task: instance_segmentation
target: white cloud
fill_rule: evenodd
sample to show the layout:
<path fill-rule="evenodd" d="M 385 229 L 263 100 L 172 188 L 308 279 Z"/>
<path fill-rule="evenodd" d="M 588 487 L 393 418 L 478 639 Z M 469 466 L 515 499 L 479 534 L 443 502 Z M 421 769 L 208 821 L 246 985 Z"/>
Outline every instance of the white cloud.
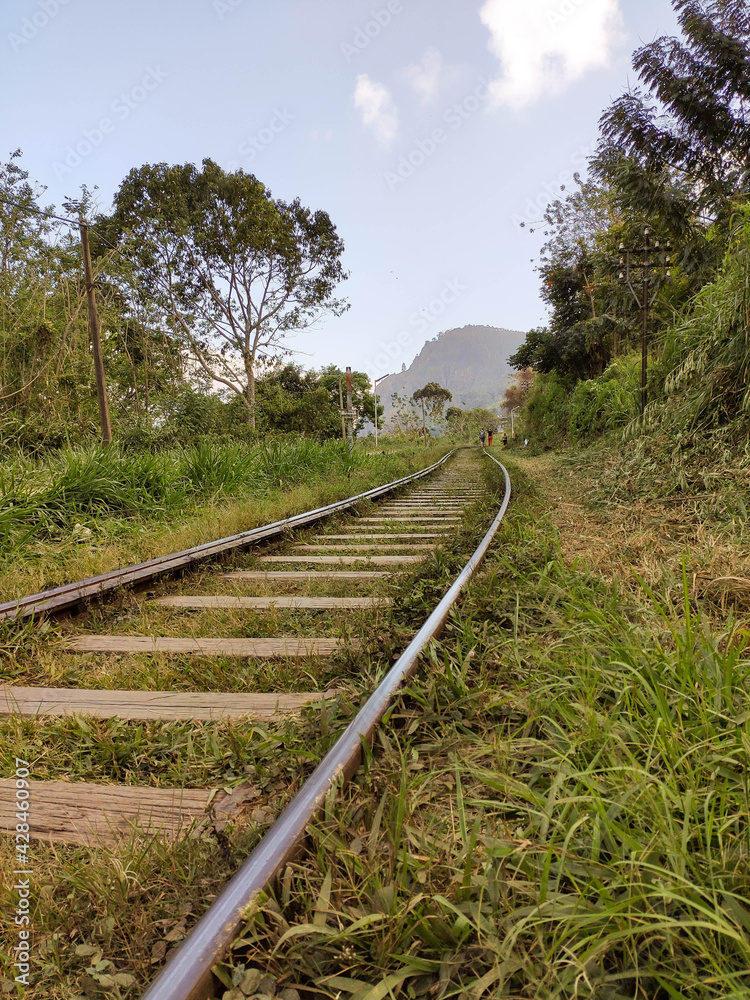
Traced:
<path fill-rule="evenodd" d="M 361 74 L 357 76 L 354 98 L 355 107 L 362 112 L 364 124 L 372 129 L 378 141 L 383 145 L 389 145 L 396 136 L 398 129 L 398 112 L 389 90 L 385 85 L 373 80 L 366 74 Z"/>
<path fill-rule="evenodd" d="M 570 84 L 589 72 L 609 66 L 613 52 L 624 37 L 623 23 L 618 0 L 491 0 L 485 0 L 480 12 L 481 21 L 488 27 L 491 36 L 489 47 L 501 62 L 501 75 L 492 86 L 494 103 L 518 108 L 536 101 L 545 96 L 559 94 Z"/>
<path fill-rule="evenodd" d="M 411 66 L 406 69 L 404 74 L 423 102 L 428 103 L 437 97 L 441 84 L 447 82 L 455 76 L 454 70 L 444 66 L 441 53 L 434 49 L 428 49 L 423 55 L 420 63 Z"/>

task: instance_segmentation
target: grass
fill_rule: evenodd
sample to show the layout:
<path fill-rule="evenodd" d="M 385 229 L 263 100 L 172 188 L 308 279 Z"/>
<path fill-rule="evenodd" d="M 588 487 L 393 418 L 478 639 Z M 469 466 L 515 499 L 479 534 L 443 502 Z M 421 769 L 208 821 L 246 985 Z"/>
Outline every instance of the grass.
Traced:
<path fill-rule="evenodd" d="M 231 969 L 261 968 L 320 997 L 349 996 L 359 1000 L 395 996 L 668 1000 L 750 996 L 750 840 L 748 786 L 750 634 L 744 621 L 727 618 L 720 629 L 696 606 L 687 573 L 682 573 L 681 598 L 605 580 L 581 564 L 565 565 L 555 536 L 522 474 L 515 470 L 516 499 L 502 539 L 400 708 L 340 806 L 331 806 L 314 831 L 312 847 L 249 917 Z"/>
<path fill-rule="evenodd" d="M 271 443 L 252 449 L 246 446 L 201 444 L 192 449 L 157 455 L 122 453 L 115 449 L 67 450 L 43 465 L 19 458 L 0 466 L 0 600 L 8 600 L 193 546 L 341 499 L 400 477 L 434 462 L 446 452 L 439 445 L 426 451 L 403 448 L 373 455 L 358 447 L 351 454 L 336 441 L 321 445 L 304 440 Z"/>
<path fill-rule="evenodd" d="M 11 651 L 3 663 L 4 677 L 16 682 L 168 690 L 318 690 L 334 683 L 343 693 L 336 703 L 310 706 L 297 717 L 274 723 L 147 723 L 74 717 L 36 720 L 11 718 L 0 721 L 0 746 L 5 774 L 12 774 L 14 757 L 22 751 L 33 764 L 33 777 L 168 788 L 232 788 L 250 783 L 258 790 L 257 801 L 226 830 L 204 826 L 179 843 L 174 854 L 157 841 L 137 837 L 115 849 L 88 849 L 32 843 L 35 888 L 33 984 L 26 995 L 53 1000 L 81 996 L 128 997 L 137 995 L 226 879 L 348 722 L 363 696 L 386 670 L 392 654 L 413 631 L 414 622 L 386 611 L 350 616 L 337 625 L 342 634 L 366 633 L 363 650 L 346 650 L 329 660 L 275 661 L 119 656 L 76 657 L 59 654 L 59 641 L 68 626 L 58 623 L 5 630 Z M 211 629 L 208 615 L 190 612 L 178 616 L 127 594 L 80 617 L 73 623 L 76 629 L 141 631 L 150 624 L 173 624 L 177 630 Z M 221 623 L 224 630 L 286 629 L 288 621 L 312 630 L 318 619 L 310 612 L 270 615 L 263 624 L 252 615 Z M 3 900 L 8 913 L 14 907 L 12 843 L 0 842 L 0 863 L 5 887 Z M 234 581 L 217 582 L 204 568 L 189 589 L 237 591 Z M 406 573 L 392 583 L 356 584 L 393 596 L 411 591 Z M 446 577 L 449 563 L 461 560 L 458 553 L 448 550 L 427 564 Z M 254 555 L 232 555 L 227 568 L 253 565 Z M 455 545 L 465 546 L 486 512 Z M 420 570 L 422 588 L 431 571 Z M 10 955 L 2 953 L 7 976 Z"/>
<path fill-rule="evenodd" d="M 705 1000 L 750 998 L 750 711 L 750 629 L 741 603 L 724 609 L 694 588 L 692 561 L 708 558 L 701 532 L 684 533 L 654 579 L 596 569 L 595 547 L 618 542 L 628 516 L 609 508 L 599 542 L 588 542 L 589 560 L 565 548 L 539 491 L 523 468 L 513 468 L 514 499 L 499 539 L 409 688 L 394 706 L 355 779 L 311 828 L 304 851 L 252 910 L 221 974 L 231 1000 L 262 990 L 268 996 L 294 987 L 307 998 L 497 998 L 501 1000 Z M 101 997 L 135 996 L 217 889 L 217 856 L 231 869 L 260 834 L 263 817 L 181 842 L 173 859 L 157 843 L 129 845 L 113 853 L 36 847 L 43 895 L 35 914 L 48 965 L 35 995 L 57 999 L 102 986 L 95 976 L 133 975 L 136 982 L 98 990 Z M 99 722 L 82 731 L 77 720 L 4 731 L 8 754 L 21 742 L 47 775 L 75 756 L 79 775 L 108 780 L 234 784 L 259 768 L 279 805 L 299 773 L 311 767 L 350 715 L 346 703 L 336 711 L 305 710 L 310 749 L 282 726 L 246 728 L 214 724 L 196 728 L 190 753 L 186 728 Z M 487 523 L 494 504 L 476 504 L 452 544 L 391 584 L 395 603 L 361 655 L 339 663 L 342 681 L 369 689 L 415 624 L 445 590 Z M 543 490 L 563 490 L 559 469 L 524 461 L 528 473 L 547 468 Z M 489 489 L 500 488 L 495 466 L 486 470 Z"/>

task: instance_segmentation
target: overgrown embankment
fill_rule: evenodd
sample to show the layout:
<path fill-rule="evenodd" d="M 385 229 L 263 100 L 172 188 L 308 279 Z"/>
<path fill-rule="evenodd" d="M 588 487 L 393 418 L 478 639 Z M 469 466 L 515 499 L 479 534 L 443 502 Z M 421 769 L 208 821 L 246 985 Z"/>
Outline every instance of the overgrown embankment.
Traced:
<path fill-rule="evenodd" d="M 414 471 L 438 459 L 447 449 L 438 445 L 427 449 L 411 445 L 370 455 L 362 446 L 351 451 L 339 442 L 318 443 L 307 439 L 288 439 L 254 445 L 206 441 L 189 448 L 158 453 L 121 451 L 115 447 L 66 449 L 43 461 L 17 457 L 0 465 L 0 600 L 10 599 L 228 535 L 361 492 Z"/>
<path fill-rule="evenodd" d="M 564 554 L 550 514 L 566 510 L 568 533 L 577 530 L 570 508 L 580 506 L 579 539 L 594 564 L 602 546 L 586 534 L 596 522 L 604 543 L 627 529 L 630 512 L 615 507 L 597 520 L 575 496 L 588 482 L 570 477 L 562 500 L 560 468 L 543 468 L 530 460 L 526 474 L 514 468 L 515 499 L 501 538 L 401 706 L 394 710 L 376 751 L 339 806 L 330 806 L 304 862 L 291 867 L 277 895 L 250 917 L 233 964 L 237 983 L 253 967 L 269 969 L 283 981 L 355 998 L 394 996 L 532 998 L 738 998 L 750 992 L 748 768 L 748 629 L 714 602 L 704 609 L 681 565 L 679 546 L 669 551 L 656 590 L 639 583 L 624 557 L 604 575 L 582 558 Z"/>

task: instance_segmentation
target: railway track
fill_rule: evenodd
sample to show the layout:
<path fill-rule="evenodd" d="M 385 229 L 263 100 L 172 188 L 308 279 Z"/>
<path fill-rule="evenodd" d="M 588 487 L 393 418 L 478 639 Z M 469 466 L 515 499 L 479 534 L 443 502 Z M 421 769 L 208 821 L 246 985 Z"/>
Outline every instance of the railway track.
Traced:
<path fill-rule="evenodd" d="M 266 663 L 266 677 L 295 674 L 326 678 L 325 664 L 342 655 L 356 658 L 358 649 L 387 626 L 389 575 L 413 569 L 444 541 L 461 520 L 465 506 L 485 495 L 478 481 L 475 453 L 461 454 L 452 461 L 366 495 L 228 539 L 0 607 L 5 618 L 78 611 L 60 624 L 60 656 L 65 664 L 77 662 L 90 671 L 93 687 L 10 687 L 0 688 L 0 712 L 33 717 L 77 715 L 140 721 L 278 720 L 316 703 L 326 706 L 339 697 L 337 688 L 307 682 L 305 690 L 248 691 L 246 664 Z M 216 995 L 211 969 L 225 954 L 249 904 L 296 852 L 305 828 L 335 784 L 351 776 L 358 767 L 363 739 L 369 740 L 400 685 L 413 674 L 425 645 L 440 631 L 463 586 L 478 567 L 507 506 L 510 488 L 506 473 L 506 498 L 487 535 L 458 578 L 323 760 L 280 815 L 237 874 L 192 931 L 179 952 L 144 995 L 144 1000 L 189 1000 Z M 31 780 L 28 785 L 34 810 L 31 838 L 82 844 L 115 844 L 136 826 L 145 834 L 174 838 L 194 825 L 221 817 L 224 824 L 247 805 L 242 784 L 221 799 L 211 788 L 175 789 Z M 192 663 L 217 658 L 227 664 L 227 691 L 159 690 L 159 666 L 176 659 L 190 673 Z M 11 793 L 18 783 L 8 778 L 3 789 L 0 831 L 16 832 Z M 139 690 L 136 681 L 152 671 L 154 682 Z M 110 688 L 102 683 L 108 674 L 127 682 Z M 86 603 L 107 593 L 114 596 L 106 603 Z M 225 563 L 207 568 L 206 561 L 219 558 Z M 363 510 L 363 502 L 378 500 L 378 506 Z"/>

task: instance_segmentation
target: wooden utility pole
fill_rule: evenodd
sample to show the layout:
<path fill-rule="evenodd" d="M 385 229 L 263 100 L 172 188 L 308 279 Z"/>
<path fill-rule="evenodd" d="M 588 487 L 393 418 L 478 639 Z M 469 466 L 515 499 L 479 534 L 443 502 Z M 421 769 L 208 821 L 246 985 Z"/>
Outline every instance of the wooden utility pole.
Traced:
<path fill-rule="evenodd" d="M 346 407 L 347 429 L 349 441 L 349 449 L 352 450 L 354 446 L 354 418 L 352 392 L 352 371 L 351 367 L 346 367 Z"/>
<path fill-rule="evenodd" d="M 339 375 L 338 383 L 340 403 L 341 426 L 342 434 L 342 441 L 346 442 L 346 430 L 344 414 L 343 396 L 342 387 L 342 380 Z"/>
<path fill-rule="evenodd" d="M 111 444 L 112 436 L 101 343 L 100 327 L 95 298 L 93 271 L 91 261 L 89 244 L 88 225 L 81 219 L 80 226 L 84 265 L 85 283 L 87 297 L 89 334 L 92 343 L 102 441 L 106 447 Z"/>
<path fill-rule="evenodd" d="M 641 310 L 641 415 L 645 412 L 647 401 L 648 333 L 649 308 L 654 302 L 659 289 L 659 282 L 651 275 L 659 269 L 662 279 L 670 274 L 667 269 L 670 244 L 662 247 L 658 241 L 652 244 L 650 240 L 650 230 L 645 228 L 643 247 L 628 249 L 622 242 L 619 247 L 621 256 L 619 278 L 620 283 L 627 285 L 637 305 Z M 649 288 L 653 280 L 655 287 L 652 294 Z M 640 270 L 640 277 L 632 272 Z M 640 283 L 640 296 L 636 289 Z M 642 255 L 639 262 L 637 255 Z"/>

